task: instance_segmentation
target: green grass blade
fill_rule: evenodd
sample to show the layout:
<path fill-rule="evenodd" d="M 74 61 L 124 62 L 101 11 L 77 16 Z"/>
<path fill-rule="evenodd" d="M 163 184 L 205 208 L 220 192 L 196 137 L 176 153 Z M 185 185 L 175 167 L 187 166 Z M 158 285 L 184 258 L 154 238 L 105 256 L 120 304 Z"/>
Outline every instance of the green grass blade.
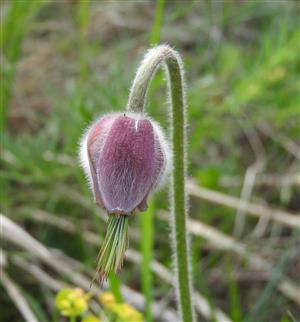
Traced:
<path fill-rule="evenodd" d="M 164 12 L 165 0 L 157 0 L 156 4 L 156 8 L 155 17 L 151 33 L 150 43 L 151 45 L 155 45 L 159 43 L 160 39 L 161 32 L 161 28 L 163 13 Z"/>
<path fill-rule="evenodd" d="M 272 305 L 270 305 L 275 289 L 281 279 L 285 274 L 291 264 L 290 251 L 296 242 L 299 237 L 299 233 L 295 232 L 293 236 L 290 239 L 278 262 L 278 265 L 272 271 L 272 275 L 268 283 L 265 288 L 261 293 L 253 307 L 246 317 L 244 321 L 249 322 L 255 321 L 263 318 L 263 314 L 268 313 L 268 308 L 272 308 Z"/>
<path fill-rule="evenodd" d="M 4 130 L 6 122 L 6 116 L 14 77 L 16 69 L 16 64 L 20 56 L 22 43 L 32 19 L 40 8 L 48 2 L 46 1 L 35 1 L 37 0 L 19 1 L 15 0 L 10 2 L 9 8 L 7 14 L 3 19 L 1 16 L 0 37 L 0 45 L 3 58 L 1 58 L 1 69 L 0 98 L 1 96 L 0 105 L 0 128 L 1 132 Z"/>
<path fill-rule="evenodd" d="M 235 279 L 232 260 L 229 256 L 226 259 L 226 273 L 228 281 L 229 293 L 229 299 L 231 310 L 231 316 L 232 320 L 238 322 L 242 320 L 242 315 L 240 309 L 241 305 L 239 300 L 240 296 L 238 285 Z"/>
<path fill-rule="evenodd" d="M 118 303 L 124 302 L 123 301 L 123 299 L 121 291 L 121 287 L 119 279 L 117 275 L 113 272 L 112 271 L 109 275 L 109 281 L 110 289 Z"/>
<path fill-rule="evenodd" d="M 141 214 L 140 220 L 141 240 L 141 251 L 143 258 L 141 272 L 141 277 L 142 287 L 143 293 L 145 297 L 145 313 L 147 322 L 153 321 L 151 309 L 152 301 L 152 291 L 153 287 L 152 282 L 152 275 L 150 266 L 153 255 L 153 231 L 155 204 L 153 198 L 148 205 L 148 209 L 145 213 Z M 154 20 L 150 38 L 150 44 L 154 45 L 158 43 L 160 39 L 160 35 L 163 12 L 164 10 L 165 0 L 157 0 L 156 5 L 155 19 Z"/>
<path fill-rule="evenodd" d="M 141 274 L 142 290 L 145 297 L 145 313 L 147 322 L 153 321 L 151 309 L 153 288 L 152 281 L 151 265 L 151 261 L 153 257 L 153 236 L 155 204 L 153 198 L 149 203 L 148 210 L 144 213 L 140 215 L 141 245 L 141 252 L 143 257 L 141 270 Z"/>
<path fill-rule="evenodd" d="M 39 302 L 36 297 L 33 296 L 28 292 L 23 289 L 22 288 L 22 292 L 28 303 L 29 303 L 31 308 L 38 319 L 39 321 L 48 322 L 49 320 L 46 315 L 42 306 Z"/>
<path fill-rule="evenodd" d="M 80 76 L 80 80 L 85 81 L 88 76 L 88 68 L 87 53 L 88 49 L 87 36 L 88 29 L 90 21 L 90 1 L 88 0 L 80 0 L 77 4 L 77 8 L 76 17 L 78 28 L 79 53 L 79 60 Z"/>

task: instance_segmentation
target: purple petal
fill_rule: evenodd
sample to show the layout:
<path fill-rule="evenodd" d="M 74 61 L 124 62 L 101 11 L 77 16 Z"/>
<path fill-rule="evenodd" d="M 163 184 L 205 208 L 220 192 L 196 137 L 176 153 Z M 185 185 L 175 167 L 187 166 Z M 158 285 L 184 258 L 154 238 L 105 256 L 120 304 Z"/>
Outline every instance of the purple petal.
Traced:
<path fill-rule="evenodd" d="M 156 139 L 151 121 L 146 119 L 140 120 L 136 120 L 130 117 L 122 116 L 118 116 L 114 121 L 107 136 L 96 165 L 98 182 L 103 204 L 109 213 L 129 213 L 139 206 L 144 210 L 146 203 L 146 199 L 158 176 L 162 167 L 163 161 L 163 156 L 160 148 L 157 144 Z"/>
<path fill-rule="evenodd" d="M 106 134 L 109 130 L 112 123 L 113 123 L 114 117 L 113 115 L 109 115 L 103 117 L 95 123 L 90 131 L 87 144 L 89 162 L 90 166 L 93 188 L 94 197 L 96 202 L 99 206 L 103 206 L 103 201 L 99 189 L 98 181 L 96 173 L 96 164 L 97 164 L 96 160 L 99 159 L 99 154 L 105 141 Z"/>

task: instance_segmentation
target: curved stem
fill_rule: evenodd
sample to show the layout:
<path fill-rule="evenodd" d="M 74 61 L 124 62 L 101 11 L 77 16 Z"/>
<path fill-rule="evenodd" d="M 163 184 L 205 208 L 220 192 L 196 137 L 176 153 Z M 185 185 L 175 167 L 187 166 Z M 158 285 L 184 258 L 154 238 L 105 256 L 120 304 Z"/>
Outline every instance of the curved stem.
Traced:
<path fill-rule="evenodd" d="M 171 208 L 173 220 L 172 227 L 174 258 L 177 277 L 177 297 L 181 321 L 188 322 L 194 321 L 195 317 L 192 302 L 192 289 L 190 275 L 189 250 L 189 244 L 186 226 L 187 212 L 187 199 L 185 189 L 186 165 L 186 117 L 185 112 L 186 106 L 184 92 L 184 81 L 183 64 L 180 55 L 170 47 L 166 45 L 161 45 L 152 49 L 147 53 L 140 66 L 133 82 L 129 97 L 127 108 L 128 111 L 143 112 L 146 100 L 146 97 L 150 82 L 156 71 L 163 63 L 166 65 L 166 73 L 168 77 L 168 83 L 170 96 L 171 110 L 171 129 L 172 143 L 173 163 L 171 181 Z"/>

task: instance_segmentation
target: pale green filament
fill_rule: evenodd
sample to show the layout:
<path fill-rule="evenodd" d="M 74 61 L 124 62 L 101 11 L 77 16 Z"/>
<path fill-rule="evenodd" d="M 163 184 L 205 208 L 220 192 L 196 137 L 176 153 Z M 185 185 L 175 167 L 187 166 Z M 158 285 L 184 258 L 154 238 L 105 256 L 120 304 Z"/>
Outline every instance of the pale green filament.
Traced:
<path fill-rule="evenodd" d="M 128 247 L 128 215 L 118 215 L 112 214 L 109 215 L 107 232 L 103 243 L 98 256 L 97 272 L 94 279 L 98 277 L 100 283 L 107 279 L 109 273 L 113 271 L 116 273 L 121 269 L 125 255 L 125 253 Z"/>

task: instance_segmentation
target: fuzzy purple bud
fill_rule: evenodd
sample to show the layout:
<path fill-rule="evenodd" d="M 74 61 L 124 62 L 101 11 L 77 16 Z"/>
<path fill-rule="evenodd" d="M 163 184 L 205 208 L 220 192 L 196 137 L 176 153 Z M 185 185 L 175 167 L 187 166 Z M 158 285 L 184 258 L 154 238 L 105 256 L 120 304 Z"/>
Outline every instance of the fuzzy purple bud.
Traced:
<path fill-rule="evenodd" d="M 117 113 L 104 116 L 95 122 L 85 135 L 82 141 L 80 157 L 85 171 L 91 183 L 94 196 L 97 204 L 105 208 L 109 214 L 129 214 L 137 208 L 142 211 L 147 209 L 147 199 L 149 195 L 161 182 L 167 170 L 169 163 L 169 155 L 167 145 L 159 125 L 149 118 L 142 115 L 130 113 L 126 114 Z"/>

